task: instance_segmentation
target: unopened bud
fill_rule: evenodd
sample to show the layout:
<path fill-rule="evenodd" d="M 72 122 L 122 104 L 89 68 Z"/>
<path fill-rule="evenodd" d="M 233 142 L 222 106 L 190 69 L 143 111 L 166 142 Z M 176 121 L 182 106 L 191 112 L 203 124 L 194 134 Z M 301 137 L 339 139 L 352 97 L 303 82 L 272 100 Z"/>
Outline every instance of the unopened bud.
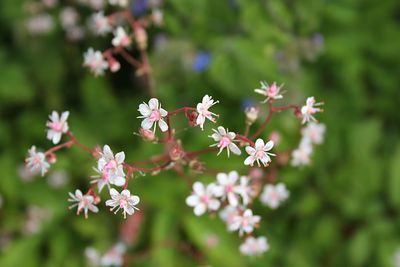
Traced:
<path fill-rule="evenodd" d="M 192 112 L 186 114 L 186 116 L 188 119 L 189 124 L 192 128 L 193 127 L 197 126 L 197 121 L 198 113 L 196 111 L 192 111 Z"/>
<path fill-rule="evenodd" d="M 97 159 L 101 157 L 102 153 L 102 148 L 98 145 L 96 145 L 96 146 L 92 153 L 92 156 Z"/>
<path fill-rule="evenodd" d="M 169 155 L 171 159 L 171 160 L 175 161 L 179 161 L 183 157 L 184 153 L 182 149 L 181 143 L 182 142 L 178 141 L 171 146 L 169 150 Z"/>
<path fill-rule="evenodd" d="M 52 164 L 56 163 L 57 159 L 57 158 L 56 154 L 52 153 L 51 153 L 47 155 L 47 159 L 50 164 Z"/>
<path fill-rule="evenodd" d="M 140 50 L 145 50 L 147 47 L 147 34 L 143 27 L 137 26 L 134 31 L 136 42 Z"/>
<path fill-rule="evenodd" d="M 272 142 L 273 140 L 275 147 L 278 143 L 279 144 L 281 137 L 279 133 L 280 132 L 274 131 L 270 133 L 269 138 Z"/>
<path fill-rule="evenodd" d="M 255 107 L 249 107 L 245 109 L 246 119 L 246 123 L 250 125 L 254 123 L 258 117 L 259 112 L 259 108 Z"/>
<path fill-rule="evenodd" d="M 115 72 L 119 71 L 121 66 L 119 62 L 120 61 L 115 60 L 117 59 L 111 58 L 108 61 L 109 67 L 111 71 L 111 72 Z"/>
<path fill-rule="evenodd" d="M 205 168 L 204 164 L 197 159 L 194 159 L 189 162 L 189 166 L 192 170 L 196 172 L 201 173 L 205 170 Z"/>
<path fill-rule="evenodd" d="M 150 130 L 142 128 L 140 128 L 139 131 L 139 135 L 146 141 L 154 141 L 156 137 L 154 132 Z"/>

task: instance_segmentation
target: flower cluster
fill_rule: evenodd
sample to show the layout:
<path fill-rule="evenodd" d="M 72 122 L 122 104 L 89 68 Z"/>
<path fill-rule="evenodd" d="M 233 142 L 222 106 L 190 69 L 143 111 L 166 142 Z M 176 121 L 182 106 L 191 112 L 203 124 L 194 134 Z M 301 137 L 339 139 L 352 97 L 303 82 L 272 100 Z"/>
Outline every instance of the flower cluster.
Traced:
<path fill-rule="evenodd" d="M 77 208 L 77 214 L 83 213 L 86 219 L 89 212 L 97 213 L 103 189 L 107 186 L 109 197 L 104 203 L 113 213 L 122 212 L 124 219 L 138 211 L 139 196 L 132 194 L 128 182 L 138 174 L 147 174 L 154 175 L 166 170 L 174 171 L 183 176 L 183 167 L 187 166 L 197 173 L 203 173 L 206 168 L 199 158 L 203 153 L 216 153 L 216 157 L 226 150 L 228 157 L 232 154 L 241 155 L 243 147 L 247 155 L 243 159 L 243 167 L 249 168 L 247 174 L 241 175 L 235 170 L 228 172 L 218 171 L 213 182 L 207 184 L 197 181 L 192 184 L 192 192 L 186 199 L 186 204 L 193 209 L 194 215 L 199 216 L 209 213 L 219 213 L 219 217 L 225 222 L 229 232 L 237 232 L 244 240 L 239 249 L 242 254 L 251 256 L 259 255 L 270 249 L 265 236 L 256 237 L 256 230 L 261 222 L 261 217 L 253 212 L 252 205 L 257 199 L 264 205 L 276 210 L 290 195 L 284 184 L 275 182 L 279 167 L 285 163 L 282 159 L 282 152 L 274 146 L 282 139 L 276 131 L 270 131 L 269 140 L 261 136 L 272 115 L 291 108 L 303 124 L 307 123 L 301 130 L 301 137 L 300 147 L 292 152 L 292 165 L 309 164 L 313 145 L 322 143 L 326 125 L 316 122 L 314 114 L 321 111 L 313 97 L 308 98 L 305 106 L 292 105 L 284 106 L 275 106 L 274 101 L 283 97 L 279 88 L 274 82 L 270 86 L 265 82 L 261 82 L 262 88 L 255 91 L 267 97 L 262 103 L 266 103 L 268 114 L 265 120 L 253 134 L 249 134 L 250 128 L 256 124 L 261 107 L 246 110 L 246 122 L 247 130 L 243 133 L 230 131 L 222 126 L 215 127 L 209 137 L 215 142 L 205 149 L 194 151 L 186 151 L 182 141 L 176 137 L 177 131 L 171 125 L 171 119 L 178 114 L 184 114 L 190 127 L 198 127 L 204 132 L 207 127 L 206 121 L 217 123 L 218 115 L 210 109 L 220 102 L 205 94 L 200 103 L 191 107 L 185 107 L 170 111 L 165 110 L 157 97 L 138 105 L 140 123 L 139 134 L 145 140 L 165 146 L 166 152 L 146 161 L 150 166 L 143 166 L 143 162 L 139 164 L 125 162 L 125 151 L 114 154 L 109 145 L 92 149 L 79 142 L 70 130 L 68 122 L 69 112 L 58 113 L 53 111 L 47 124 L 47 137 L 55 146 L 44 152 L 37 152 L 35 145 L 29 150 L 26 165 L 32 173 L 39 173 L 43 176 L 50 169 L 50 164 L 56 161 L 55 153 L 60 149 L 74 146 L 84 149 L 98 161 L 93 169 L 97 173 L 91 176 L 91 185 L 85 194 L 77 188 L 74 193 L 69 193 L 70 208 Z M 90 65 L 91 60 L 87 60 L 87 64 L 93 67 L 93 71 L 101 73 L 108 62 L 103 60 L 101 52 L 92 51 L 86 56 L 101 59 L 98 63 Z M 115 43 L 118 47 L 128 45 L 129 39 L 122 28 L 117 28 Z M 64 135 L 69 139 L 65 143 L 60 143 Z"/>

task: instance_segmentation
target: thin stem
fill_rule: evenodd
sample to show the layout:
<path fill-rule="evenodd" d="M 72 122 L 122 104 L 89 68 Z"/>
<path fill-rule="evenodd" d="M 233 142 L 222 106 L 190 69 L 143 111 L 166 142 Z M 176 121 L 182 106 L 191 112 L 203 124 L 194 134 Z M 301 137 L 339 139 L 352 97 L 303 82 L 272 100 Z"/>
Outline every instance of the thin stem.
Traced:
<path fill-rule="evenodd" d="M 143 66 L 141 62 L 137 60 L 128 53 L 124 48 L 120 47 L 118 47 L 115 51 L 121 55 L 128 63 L 137 68 L 142 68 Z"/>
<path fill-rule="evenodd" d="M 254 142 L 245 136 L 244 135 L 236 134 L 236 135 L 235 139 L 239 140 L 243 142 L 251 144 L 253 146 L 254 146 Z"/>
<path fill-rule="evenodd" d="M 180 113 L 186 113 L 190 111 L 196 111 L 196 109 L 191 107 L 184 107 L 170 112 L 169 111 L 167 115 L 168 117 L 176 115 Z"/>

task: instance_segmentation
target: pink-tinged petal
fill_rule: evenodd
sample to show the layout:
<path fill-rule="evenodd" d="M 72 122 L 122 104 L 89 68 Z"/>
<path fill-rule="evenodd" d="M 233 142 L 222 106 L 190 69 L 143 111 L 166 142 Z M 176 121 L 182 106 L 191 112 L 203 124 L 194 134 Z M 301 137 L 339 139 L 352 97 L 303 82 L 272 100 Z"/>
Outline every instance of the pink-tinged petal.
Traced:
<path fill-rule="evenodd" d="M 167 116 L 168 113 L 165 109 L 161 108 L 159 110 L 161 116 L 163 117 Z"/>
<path fill-rule="evenodd" d="M 256 151 L 253 147 L 249 146 L 246 146 L 245 151 L 246 149 L 246 152 L 250 155 L 254 154 Z"/>
<path fill-rule="evenodd" d="M 260 138 L 256 140 L 255 145 L 255 149 L 258 150 L 262 150 L 264 147 L 264 141 Z"/>
<path fill-rule="evenodd" d="M 147 104 L 143 103 L 139 105 L 139 109 L 138 110 L 141 114 L 142 115 L 146 117 L 150 115 L 151 114 L 151 110 Z"/>
<path fill-rule="evenodd" d="M 253 214 L 252 210 L 248 209 L 244 211 L 246 212 L 243 213 L 243 217 L 249 217 L 253 215 Z"/>
<path fill-rule="evenodd" d="M 271 140 L 269 141 L 265 144 L 264 149 L 266 151 L 268 151 L 272 149 L 274 145 L 274 142 Z"/>
<path fill-rule="evenodd" d="M 68 119 L 69 113 L 69 111 L 66 111 L 62 113 L 60 121 L 63 122 L 64 122 Z"/>
<path fill-rule="evenodd" d="M 125 154 L 124 152 L 120 152 L 115 155 L 115 160 L 118 161 L 116 162 L 120 164 L 124 162 L 125 158 Z"/>
<path fill-rule="evenodd" d="M 199 203 L 201 204 L 196 205 L 194 209 L 194 213 L 196 216 L 200 216 L 205 213 L 206 209 L 206 205 L 203 203 Z"/>
<path fill-rule="evenodd" d="M 117 206 L 114 204 L 116 204 L 115 200 L 110 200 L 112 199 L 108 200 L 105 202 L 106 207 L 107 206 L 112 206 L 110 207 Z"/>
<path fill-rule="evenodd" d="M 229 146 L 229 150 L 231 150 L 234 154 L 239 155 L 241 154 L 241 151 L 236 144 L 232 143 L 230 143 Z"/>
<path fill-rule="evenodd" d="M 80 199 L 84 196 L 83 195 L 82 193 L 78 188 L 75 192 L 75 196 Z"/>
<path fill-rule="evenodd" d="M 152 110 L 158 109 L 159 103 L 158 99 L 154 98 L 153 98 L 149 100 L 149 108 Z"/>
<path fill-rule="evenodd" d="M 315 99 L 312 95 L 312 97 L 308 97 L 306 101 L 307 105 L 307 106 L 311 106 L 315 103 Z"/>
<path fill-rule="evenodd" d="M 158 122 L 159 128 L 160 128 L 162 132 L 164 132 L 168 130 L 168 125 L 164 120 L 160 119 Z"/>
<path fill-rule="evenodd" d="M 229 181 L 233 183 L 236 183 L 237 179 L 238 181 L 239 175 L 237 171 L 231 171 L 230 173 L 229 171 L 228 178 L 229 176 Z"/>
<path fill-rule="evenodd" d="M 208 208 L 211 210 L 218 210 L 219 206 L 220 208 L 220 203 L 219 201 L 215 199 L 211 199 L 208 204 Z"/>
<path fill-rule="evenodd" d="M 235 133 L 231 132 L 230 132 L 227 134 L 228 136 L 231 140 L 235 139 L 236 135 Z"/>
<path fill-rule="evenodd" d="M 98 180 L 97 186 L 98 184 L 98 188 L 99 194 L 101 192 L 104 187 L 107 183 L 100 179 L 101 180 Z"/>
<path fill-rule="evenodd" d="M 224 191 L 225 191 L 223 186 L 214 186 L 212 189 L 212 195 L 216 196 L 217 197 L 222 197 L 224 195 Z"/>
<path fill-rule="evenodd" d="M 94 205 L 90 205 L 89 208 L 92 212 L 97 213 L 99 211 L 98 207 Z"/>
<path fill-rule="evenodd" d="M 200 114 L 197 116 L 196 123 L 196 125 L 200 125 L 200 126 L 203 130 L 203 126 L 205 122 L 205 117 Z"/>
<path fill-rule="evenodd" d="M 50 116 L 49 116 L 52 121 L 54 122 L 59 121 L 59 116 L 58 112 L 54 111 L 53 110 Z"/>
<path fill-rule="evenodd" d="M 204 195 L 205 191 L 204 185 L 200 182 L 195 182 L 193 185 L 193 189 L 194 193 L 197 193 L 195 194 L 202 196 L 200 195 Z"/>
<path fill-rule="evenodd" d="M 186 204 L 189 206 L 193 207 L 199 204 L 200 202 L 200 200 L 198 196 L 196 195 L 191 195 L 187 197 L 186 200 Z"/>
<path fill-rule="evenodd" d="M 144 129 L 148 130 L 152 128 L 154 122 L 148 118 L 145 118 L 141 123 L 141 127 Z"/>
<path fill-rule="evenodd" d="M 254 163 L 255 159 L 253 156 L 249 156 L 245 159 L 244 164 L 245 165 L 251 165 L 251 167 Z"/>

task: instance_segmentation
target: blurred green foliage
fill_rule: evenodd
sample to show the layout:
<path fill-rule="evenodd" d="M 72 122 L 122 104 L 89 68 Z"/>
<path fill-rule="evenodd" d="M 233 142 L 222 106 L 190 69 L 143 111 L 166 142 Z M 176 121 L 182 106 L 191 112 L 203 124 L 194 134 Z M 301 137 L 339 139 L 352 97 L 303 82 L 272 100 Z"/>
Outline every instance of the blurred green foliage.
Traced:
<path fill-rule="evenodd" d="M 302 103 L 306 96 L 313 95 L 326 102 L 325 111 L 319 118 L 327 127 L 326 143 L 316 149 L 311 167 L 299 169 L 288 167 L 280 172 L 278 179 L 286 183 L 292 195 L 281 209 L 272 211 L 256 203 L 255 212 L 263 216 L 263 221 L 257 233 L 268 237 L 271 249 L 260 258 L 245 258 L 238 253 L 239 238 L 225 230 L 225 226 L 216 218 L 196 218 L 183 202 L 190 190 L 182 180 L 171 172 L 137 178 L 131 185 L 132 190 L 142 198 L 141 212 L 145 218 L 136 244 L 130 248 L 129 253 L 151 250 L 147 256 L 132 262 L 131 266 L 194 266 L 199 265 L 191 255 L 172 247 L 159 245 L 165 242 L 176 243 L 184 239 L 204 254 L 202 264 L 231 267 L 238 266 L 393 266 L 393 254 L 400 245 L 400 147 L 400 95 L 399 84 L 400 62 L 398 52 L 400 45 L 399 25 L 400 2 L 396 0 L 378 1 L 371 0 L 301 1 L 204 0 L 200 1 L 170 0 L 164 4 L 165 27 L 151 30 L 152 41 L 162 32 L 166 40 L 151 47 L 150 54 L 155 73 L 159 97 L 167 110 L 196 103 L 206 92 L 222 102 L 214 108 L 221 114 L 220 123 L 232 129 L 243 129 L 244 117 L 241 106 L 244 99 L 259 101 L 252 91 L 261 79 L 285 84 L 286 93 L 284 101 Z M 100 49 L 108 47 L 109 38 L 89 38 L 79 43 L 67 42 L 59 27 L 49 35 L 33 38 L 24 29 L 27 13 L 23 8 L 25 0 L 1 0 L 0 5 L 0 150 L 0 193 L 3 197 L 3 206 L 0 210 L 1 266 L 85 266 L 83 250 L 90 245 L 104 252 L 117 240 L 121 216 L 112 216 L 103 205 L 99 214 L 91 215 L 87 221 L 67 209 L 67 192 L 79 188 L 86 189 L 94 160 L 78 149 L 60 152 L 53 170 L 66 169 L 71 179 L 67 186 L 58 189 L 50 188 L 46 178 L 37 178 L 31 182 L 23 182 L 17 174 L 28 148 L 33 144 L 44 149 L 51 145 L 45 138 L 44 126 L 47 115 L 53 110 L 71 110 L 70 127 L 81 141 L 91 146 L 107 143 L 116 151 L 125 150 L 128 161 L 141 160 L 161 151 L 160 147 L 144 143 L 133 133 L 139 125 L 136 109 L 139 103 L 149 98 L 141 81 L 125 63 L 121 72 L 96 79 L 81 67 L 83 51 L 90 46 Z M 298 122 L 286 112 L 274 118 L 264 137 L 274 128 L 283 134 L 282 148 L 295 147 L 299 136 L 292 134 L 299 130 Z M 37 234 L 29 235 L 23 233 L 27 208 L 32 205 L 48 208 L 51 214 Z M 210 143 L 205 133 L 191 129 L 181 133 L 188 149 L 202 148 Z M 200 51 L 209 51 L 212 61 L 206 71 L 199 73 L 192 70 L 190 60 Z M 211 155 L 203 159 L 211 166 L 224 166 L 227 170 L 243 168 L 239 158 L 228 159 Z M 221 239 L 214 249 L 207 248 L 205 241 L 208 234 L 216 234 Z M 173 122 L 180 128 L 186 127 L 182 121 Z M 315 41 L 324 43 L 320 52 Z M 199 180 L 206 181 L 212 177 L 199 176 Z"/>

